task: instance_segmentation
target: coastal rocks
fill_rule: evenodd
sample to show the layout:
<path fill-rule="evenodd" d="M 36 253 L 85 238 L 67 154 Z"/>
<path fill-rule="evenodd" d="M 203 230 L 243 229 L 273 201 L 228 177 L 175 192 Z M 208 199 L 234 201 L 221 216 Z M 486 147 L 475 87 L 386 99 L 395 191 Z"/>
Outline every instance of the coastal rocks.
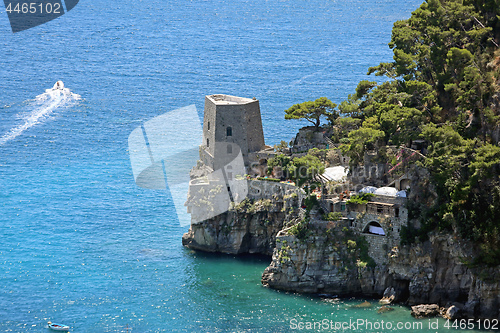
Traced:
<path fill-rule="evenodd" d="M 271 255 L 275 245 L 274 240 L 275 236 L 283 227 L 285 222 L 285 218 L 284 214 L 277 213 L 261 212 L 253 214 L 241 214 L 234 211 L 230 211 L 216 217 L 201 223 L 191 225 L 189 231 L 183 235 L 182 244 L 188 248 L 210 252 L 218 252 L 231 254 L 254 253 Z"/>
<path fill-rule="evenodd" d="M 500 318 L 500 271 L 496 268 L 478 268 L 469 264 L 473 255 L 471 247 L 456 235 L 431 233 L 428 241 L 407 246 L 399 246 L 382 248 L 387 259 L 386 264 L 369 265 L 366 256 L 363 260 L 360 255 L 363 234 L 349 228 L 348 222 L 340 221 L 332 224 L 312 218 L 305 233 L 300 235 L 289 230 L 304 219 L 304 212 L 299 209 L 300 196 L 289 194 L 276 198 L 252 199 L 217 217 L 192 225 L 188 233 L 183 236 L 183 244 L 191 249 L 236 254 L 247 253 L 272 254 L 272 261 L 262 274 L 262 283 L 272 288 L 296 292 L 333 294 L 341 296 L 360 295 L 367 297 L 382 297 L 381 304 L 405 303 L 409 305 L 430 304 L 445 306 L 440 312 L 446 318 Z M 370 244 L 365 245 L 365 252 L 370 256 Z"/>
<path fill-rule="evenodd" d="M 446 308 L 441 308 L 436 304 L 424 304 L 411 307 L 411 315 L 416 318 L 421 318 L 434 317 L 440 315 L 446 319 L 452 320 L 460 318 L 461 311 L 459 307 L 455 305 L 451 305 L 450 307 Z"/>
<path fill-rule="evenodd" d="M 442 309 L 445 311 L 442 311 L 442 316 L 446 319 L 453 320 L 459 318 L 460 318 L 460 314 L 461 312 L 460 308 L 454 305 L 453 305 L 446 309 Z"/>
<path fill-rule="evenodd" d="M 390 307 L 386 305 L 384 305 L 380 307 L 377 311 L 377 313 L 381 314 L 382 313 L 391 312 L 389 311 L 394 311 L 394 308 Z"/>
<path fill-rule="evenodd" d="M 397 257 L 390 258 L 387 273 L 393 277 L 402 281 L 407 281 L 408 295 L 407 302 L 411 305 L 429 303 L 445 305 L 453 302 L 465 303 L 462 314 L 466 317 L 500 318 L 500 274 L 496 268 L 487 269 L 471 268 L 466 265 L 466 258 L 473 256 L 470 252 L 472 247 L 467 245 L 452 235 L 446 234 L 431 234 L 428 241 L 423 243 L 401 248 Z"/>
<path fill-rule="evenodd" d="M 421 318 L 434 317 L 438 315 L 440 310 L 439 305 L 435 304 L 423 304 L 421 305 L 412 306 L 411 309 L 411 315 L 416 318 Z"/>
<path fill-rule="evenodd" d="M 396 292 L 394 288 L 393 287 L 389 287 L 384 291 L 383 298 L 378 302 L 381 304 L 386 304 L 384 305 L 390 304 L 394 302 L 396 298 Z"/>
<path fill-rule="evenodd" d="M 277 242 L 272 261 L 262 276 L 262 284 L 273 288 L 297 292 L 318 293 L 331 293 L 339 295 L 350 295 L 357 294 L 370 297 L 383 296 L 380 303 L 384 305 L 399 302 L 411 305 L 430 304 L 437 304 L 439 312 L 446 318 L 468 317 L 500 318 L 500 275 L 496 268 L 477 270 L 467 267 L 463 259 L 470 257 L 469 248 L 457 240 L 453 235 L 431 234 L 427 242 L 399 248 L 397 255 L 389 256 L 388 264 L 374 267 L 365 267 L 359 264 L 354 253 L 350 252 L 341 233 L 333 237 L 331 231 L 328 237 L 311 236 L 302 241 L 290 235 L 276 237 L 285 242 Z M 441 311 L 438 307 L 447 305 Z M 350 237 L 356 240 L 357 234 Z M 323 233 L 316 231 L 315 235 Z M 388 249 L 388 253 L 394 250 Z"/>
<path fill-rule="evenodd" d="M 299 216 L 299 210 L 295 208 L 297 204 L 298 196 L 289 194 L 278 198 L 246 199 L 237 206 L 230 210 L 213 218 L 191 225 L 189 230 L 182 238 L 182 244 L 188 248 L 210 252 L 216 252 L 234 254 L 252 253 L 257 254 L 272 255 L 275 245 L 275 239 L 278 232 L 290 224 L 295 223 Z"/>
<path fill-rule="evenodd" d="M 326 293 L 340 295 L 353 295 L 362 293 L 361 281 L 358 277 L 359 273 L 358 268 L 360 264 L 357 250 L 353 247 L 344 246 L 347 241 L 342 231 L 334 231 L 328 232 L 319 225 L 317 230 L 310 226 L 308 231 L 311 235 L 300 239 L 296 236 L 283 232 L 276 237 L 276 247 L 274 251 L 271 264 L 267 267 L 262 276 L 262 283 L 266 286 L 276 289 L 306 293 Z"/>
<path fill-rule="evenodd" d="M 291 235 L 277 236 L 276 245 L 271 264 L 267 267 L 262 276 L 262 283 L 265 285 L 275 289 L 293 291 L 305 293 L 325 293 L 342 295 L 348 293 L 359 293 L 361 290 L 359 282 L 356 278 L 356 271 L 345 267 L 340 256 L 331 245 L 327 245 L 325 237 L 313 237 L 307 242 L 302 242 L 294 236 Z M 316 246 L 308 246 L 312 244 Z"/>
<path fill-rule="evenodd" d="M 368 308 L 372 307 L 372 304 L 370 302 L 366 301 L 365 301 L 363 303 L 356 305 L 353 307 L 360 308 Z"/>

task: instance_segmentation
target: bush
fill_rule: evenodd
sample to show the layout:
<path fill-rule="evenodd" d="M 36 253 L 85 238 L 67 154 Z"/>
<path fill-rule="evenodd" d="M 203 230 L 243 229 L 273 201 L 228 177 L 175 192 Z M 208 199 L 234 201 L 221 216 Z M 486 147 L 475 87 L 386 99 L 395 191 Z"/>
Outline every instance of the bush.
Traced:
<path fill-rule="evenodd" d="M 342 219 L 342 213 L 338 212 L 330 212 L 330 213 L 323 215 L 323 220 L 328 221 L 338 221 Z"/>
<path fill-rule="evenodd" d="M 347 204 L 365 204 L 369 202 L 371 198 L 375 196 L 373 193 L 363 193 L 359 195 L 354 195 L 350 197 L 350 198 L 347 202 Z"/>
<path fill-rule="evenodd" d="M 312 194 L 314 195 L 311 195 L 305 199 L 304 198 L 304 203 L 306 207 L 306 211 L 310 211 L 314 206 L 318 204 L 318 201 L 316 195 Z"/>
<path fill-rule="evenodd" d="M 307 221 L 301 221 L 289 229 L 288 233 L 295 236 L 295 237 L 301 241 L 304 241 L 309 237 L 310 233 L 307 226 Z"/>

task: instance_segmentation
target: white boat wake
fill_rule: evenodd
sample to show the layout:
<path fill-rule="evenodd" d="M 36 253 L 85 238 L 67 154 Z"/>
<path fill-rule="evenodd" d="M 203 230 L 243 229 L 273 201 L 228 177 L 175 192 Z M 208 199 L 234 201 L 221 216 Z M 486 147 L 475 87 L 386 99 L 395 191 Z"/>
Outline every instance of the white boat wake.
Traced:
<path fill-rule="evenodd" d="M 11 129 L 0 138 L 0 146 L 17 137 L 25 131 L 49 118 L 52 113 L 57 109 L 74 106 L 81 97 L 80 95 L 71 92 L 68 88 L 64 88 L 64 85 L 62 81 L 57 81 L 52 89 L 47 89 L 43 94 L 36 96 L 36 98 L 28 103 L 28 108 L 33 110 L 27 113 L 19 115 L 24 121 L 24 123 L 14 127 Z"/>

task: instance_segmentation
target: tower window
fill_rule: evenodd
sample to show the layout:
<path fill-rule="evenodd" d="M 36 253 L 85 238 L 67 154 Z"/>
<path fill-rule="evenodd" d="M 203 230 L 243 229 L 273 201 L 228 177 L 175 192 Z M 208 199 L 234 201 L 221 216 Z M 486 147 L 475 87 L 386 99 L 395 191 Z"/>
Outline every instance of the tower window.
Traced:
<path fill-rule="evenodd" d="M 226 131 L 226 135 L 228 136 L 232 136 L 232 127 L 227 127 Z"/>
<path fill-rule="evenodd" d="M 233 145 L 229 144 L 227 146 L 227 154 L 232 154 L 232 146 Z"/>
<path fill-rule="evenodd" d="M 207 130 L 210 130 L 210 121 L 208 121 L 207 126 Z"/>
<path fill-rule="evenodd" d="M 208 148 L 209 146 L 209 140 L 207 137 L 206 142 Z"/>

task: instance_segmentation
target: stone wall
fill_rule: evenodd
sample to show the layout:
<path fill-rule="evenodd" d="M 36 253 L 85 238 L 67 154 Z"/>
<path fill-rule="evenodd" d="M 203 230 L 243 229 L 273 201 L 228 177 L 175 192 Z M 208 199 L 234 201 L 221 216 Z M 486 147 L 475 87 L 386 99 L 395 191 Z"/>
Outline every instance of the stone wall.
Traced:
<path fill-rule="evenodd" d="M 377 264 L 382 265 L 387 263 L 389 254 L 392 248 L 399 245 L 401 228 L 407 224 L 408 218 L 408 211 L 406 207 L 406 198 L 404 198 L 378 195 L 372 198 L 370 202 L 364 205 L 349 206 L 348 217 L 352 219 L 352 229 L 363 235 L 369 243 L 369 255 L 374 259 Z M 385 235 L 377 235 L 369 233 L 368 229 L 370 224 L 382 227 Z M 372 208 L 381 207 L 380 212 Z"/>

